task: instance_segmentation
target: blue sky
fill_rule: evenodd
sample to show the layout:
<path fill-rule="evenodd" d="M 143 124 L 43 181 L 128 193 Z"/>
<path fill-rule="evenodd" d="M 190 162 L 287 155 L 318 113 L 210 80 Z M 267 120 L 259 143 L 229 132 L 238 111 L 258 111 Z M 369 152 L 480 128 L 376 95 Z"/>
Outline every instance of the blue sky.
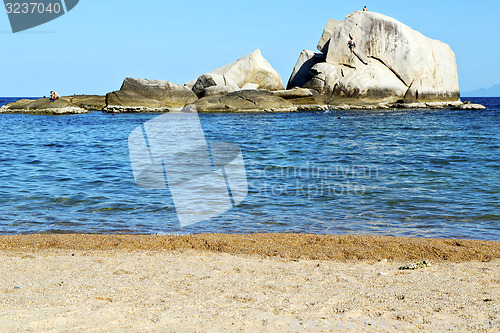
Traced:
<path fill-rule="evenodd" d="M 331 18 L 342 20 L 350 13 L 367 5 L 368 9 L 393 17 L 429 37 L 440 40 L 450 45 L 457 59 L 461 91 L 468 91 L 500 83 L 500 67 L 497 63 L 500 52 L 500 1 L 373 1 L 225 1 L 182 1 L 80 0 L 79 4 L 65 15 L 45 24 L 26 31 L 12 34 L 6 12 L 0 10 L 1 68 L 0 96 L 43 96 L 56 89 L 62 96 L 75 93 L 102 94 L 119 89 L 124 78 L 131 77 L 166 80 L 182 84 L 259 48 L 263 55 L 280 74 L 285 85 L 302 49 L 315 50 L 326 21 Z"/>

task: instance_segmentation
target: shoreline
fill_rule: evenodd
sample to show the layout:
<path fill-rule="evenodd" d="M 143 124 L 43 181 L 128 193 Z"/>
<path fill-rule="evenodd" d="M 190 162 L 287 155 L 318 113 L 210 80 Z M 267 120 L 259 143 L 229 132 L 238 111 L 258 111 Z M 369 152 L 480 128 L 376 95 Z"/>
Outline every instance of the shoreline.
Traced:
<path fill-rule="evenodd" d="M 254 102 L 251 106 L 235 105 L 230 107 L 222 103 L 202 105 L 197 108 L 195 103 L 178 106 L 154 106 L 142 105 L 124 106 L 110 104 L 105 100 L 105 96 L 85 95 L 63 96 L 52 104 L 47 98 L 31 99 L 23 99 L 0 106 L 0 114 L 64 115 L 83 114 L 97 111 L 119 113 L 154 113 L 185 112 L 186 107 L 191 112 L 191 107 L 196 107 L 198 113 L 290 113 L 353 110 L 359 111 L 382 110 L 444 109 L 461 110 L 485 110 L 485 106 L 460 100 L 442 100 L 436 101 L 430 100 L 426 101 L 408 100 L 393 98 L 376 99 L 344 97 L 332 98 L 328 101 L 306 100 L 310 97 L 301 97 L 293 99 L 293 90 L 276 91 L 258 90 L 239 90 L 234 93 L 255 95 L 254 99 L 261 95 L 271 95 L 279 100 L 259 105 Z M 278 96 L 284 92 L 292 94 L 285 99 Z M 232 95 L 228 94 L 220 97 L 221 98 Z"/>
<path fill-rule="evenodd" d="M 40 234 L 32 235 L 0 236 L 0 305 L 0 331 L 63 331 L 218 332 L 254 331 L 259 332 L 365 332 L 420 331 L 447 332 L 451 331 L 496 332 L 500 329 L 500 242 L 447 239 L 420 239 L 374 236 L 329 236 L 294 234 L 251 234 L 247 235 L 201 234 L 187 236 Z M 421 259 L 430 260 L 431 266 L 413 270 L 399 270 L 401 266 Z"/>
<path fill-rule="evenodd" d="M 38 251 L 51 249 L 58 250 L 96 251 L 174 251 L 186 249 L 238 255 L 256 255 L 262 257 L 278 257 L 291 259 L 328 260 L 344 262 L 354 260 L 390 260 L 394 261 L 429 260 L 435 262 L 455 262 L 472 261 L 487 262 L 500 259 L 500 241 L 492 241 L 457 239 L 413 238 L 385 236 L 345 235 L 327 235 L 280 233 L 232 234 L 208 234 L 178 235 L 87 234 L 50 234 L 4 235 L 0 236 L 0 251 Z"/>

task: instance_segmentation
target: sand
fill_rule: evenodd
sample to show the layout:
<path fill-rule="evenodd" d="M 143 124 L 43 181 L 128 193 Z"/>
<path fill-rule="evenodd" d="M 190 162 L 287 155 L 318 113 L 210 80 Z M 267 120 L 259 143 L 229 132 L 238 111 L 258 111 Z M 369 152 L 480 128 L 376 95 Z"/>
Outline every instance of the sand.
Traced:
<path fill-rule="evenodd" d="M 449 240 L 359 236 L 328 236 L 288 234 L 259 234 L 245 235 L 204 234 L 188 236 L 95 235 L 40 235 L 0 236 L 0 332 L 34 331 L 161 332 L 249 331 L 253 332 L 338 331 L 350 332 L 423 331 L 464 331 L 500 332 L 500 243 L 465 240 Z M 432 266 L 414 270 L 398 270 L 400 266 L 422 259 L 430 261 Z"/>

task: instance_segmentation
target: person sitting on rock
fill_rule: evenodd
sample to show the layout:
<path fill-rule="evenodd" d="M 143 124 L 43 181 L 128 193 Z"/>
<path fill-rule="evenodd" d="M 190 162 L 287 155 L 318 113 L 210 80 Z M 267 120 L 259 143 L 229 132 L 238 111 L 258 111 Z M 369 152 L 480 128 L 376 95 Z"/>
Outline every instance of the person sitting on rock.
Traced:
<path fill-rule="evenodd" d="M 55 91 L 51 91 L 51 96 L 50 101 L 53 102 L 58 99 L 59 99 L 59 96 L 57 92 Z"/>
<path fill-rule="evenodd" d="M 366 12 L 367 11 L 367 7 L 365 6 L 364 5 L 363 11 Z"/>

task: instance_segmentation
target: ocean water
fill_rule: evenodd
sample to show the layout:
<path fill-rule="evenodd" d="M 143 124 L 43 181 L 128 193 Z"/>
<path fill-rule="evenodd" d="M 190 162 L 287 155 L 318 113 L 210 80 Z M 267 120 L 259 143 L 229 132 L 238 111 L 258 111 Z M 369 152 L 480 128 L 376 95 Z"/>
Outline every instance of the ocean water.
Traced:
<path fill-rule="evenodd" d="M 117 233 L 184 234 L 207 232 L 243 233 L 266 232 L 293 232 L 327 234 L 360 234 L 500 240 L 500 98 L 470 98 L 487 106 L 487 111 L 419 110 L 337 111 L 269 114 L 199 114 L 207 142 L 219 141 L 235 143 L 240 147 L 244 158 L 250 192 L 241 204 L 210 220 L 181 228 L 169 190 L 155 190 L 140 188 L 135 184 L 130 163 L 127 140 L 131 130 L 159 114 L 128 114 L 106 115 L 100 112 L 66 116 L 46 116 L 11 114 L 0 115 L 0 234 L 47 233 Z M 0 106 L 13 100 L 0 97 Z"/>

